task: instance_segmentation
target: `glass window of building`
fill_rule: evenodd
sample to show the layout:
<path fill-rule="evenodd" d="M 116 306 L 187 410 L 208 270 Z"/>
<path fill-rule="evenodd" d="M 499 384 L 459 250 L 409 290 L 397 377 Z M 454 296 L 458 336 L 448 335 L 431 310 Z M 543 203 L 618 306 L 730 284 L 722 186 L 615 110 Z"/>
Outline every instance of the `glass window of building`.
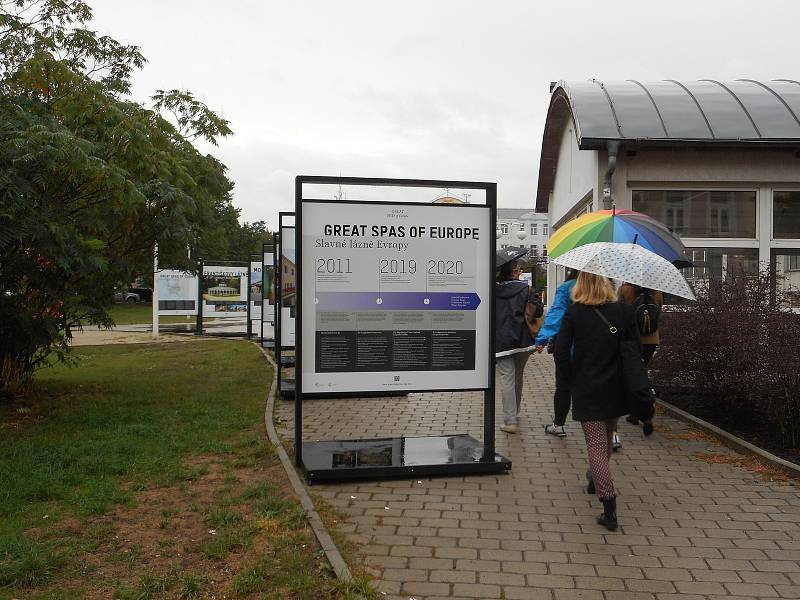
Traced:
<path fill-rule="evenodd" d="M 538 224 L 536 223 L 531 223 L 530 226 L 530 234 L 533 235 L 537 235 Z"/>
<path fill-rule="evenodd" d="M 712 280 L 720 280 L 730 274 L 751 275 L 756 275 L 759 269 L 758 248 L 717 248 L 689 247 L 686 251 L 687 256 L 694 263 L 695 267 L 680 269 L 682 273 L 695 292 L 699 293 Z M 690 301 L 666 293 L 664 300 L 664 304 L 685 304 Z"/>
<path fill-rule="evenodd" d="M 786 305 L 793 308 L 800 308 L 800 248 L 795 249 L 773 249 L 771 255 L 771 266 L 776 276 L 776 286 L 784 300 Z"/>
<path fill-rule="evenodd" d="M 538 256 L 539 254 L 538 245 L 532 245 L 531 247 L 533 256 Z"/>
<path fill-rule="evenodd" d="M 727 191 L 651 190 L 633 190 L 632 195 L 632 209 L 646 214 L 663 223 L 680 236 L 691 238 L 756 238 L 756 191 Z"/>
<path fill-rule="evenodd" d="M 773 192 L 773 239 L 800 239 L 800 190 L 788 191 L 776 191 Z"/>
<path fill-rule="evenodd" d="M 542 246 L 542 255 L 543 257 L 547 257 L 547 250 L 546 246 Z"/>
<path fill-rule="evenodd" d="M 546 236 L 547 234 L 548 236 L 548 226 L 547 224 L 543 224 L 542 227 L 542 234 Z"/>
<path fill-rule="evenodd" d="M 504 235 L 507 235 L 508 233 L 508 224 L 506 223 L 501 223 L 500 226 L 501 233 Z"/>
<path fill-rule="evenodd" d="M 758 256 L 758 250 L 754 248 L 687 248 L 687 254 L 695 265 L 693 268 L 682 269 L 682 273 L 690 283 L 699 283 L 705 280 L 715 279 L 720 280 L 730 273 L 749 275 L 756 275 L 759 269 Z"/>

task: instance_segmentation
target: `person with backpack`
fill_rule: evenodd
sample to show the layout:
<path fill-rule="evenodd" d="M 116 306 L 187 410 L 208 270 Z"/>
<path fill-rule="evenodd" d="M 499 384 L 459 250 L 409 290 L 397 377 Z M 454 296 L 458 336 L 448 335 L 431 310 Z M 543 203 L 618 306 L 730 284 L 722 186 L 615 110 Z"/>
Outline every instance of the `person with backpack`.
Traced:
<path fill-rule="evenodd" d="M 518 261 L 528 250 L 513 248 L 498 250 L 496 256 L 497 277 L 495 287 L 495 349 L 496 363 L 501 390 L 503 414 L 503 423 L 500 427 L 501 431 L 512 434 L 518 433 L 518 417 L 521 405 L 524 368 L 534 348 L 534 338 L 538 324 L 537 320 L 543 313 L 543 305 L 526 281 L 520 281 L 521 268 Z"/>
<path fill-rule="evenodd" d="M 660 342 L 659 324 L 661 312 L 663 305 L 663 292 L 642 287 L 628 283 L 623 283 L 618 292 L 619 301 L 631 305 L 634 309 L 636 321 L 642 347 L 642 360 L 646 367 L 655 353 Z M 643 431 L 646 436 L 653 433 L 653 424 L 651 420 L 643 422 Z M 632 415 L 628 415 L 627 420 L 634 425 L 638 424 L 638 419 Z"/>
<path fill-rule="evenodd" d="M 617 530 L 616 492 L 610 469 L 610 459 L 612 452 L 612 438 L 618 418 L 629 412 L 623 367 L 623 343 L 632 342 L 638 350 L 639 338 L 632 307 L 617 301 L 617 295 L 606 277 L 581 271 L 572 290 L 572 303 L 568 308 L 556 338 L 554 356 L 557 367 L 568 380 L 572 397 L 572 417 L 581 424 L 585 438 L 589 463 L 587 494 L 596 494 L 603 504 L 603 512 L 596 521 L 609 530 Z"/>

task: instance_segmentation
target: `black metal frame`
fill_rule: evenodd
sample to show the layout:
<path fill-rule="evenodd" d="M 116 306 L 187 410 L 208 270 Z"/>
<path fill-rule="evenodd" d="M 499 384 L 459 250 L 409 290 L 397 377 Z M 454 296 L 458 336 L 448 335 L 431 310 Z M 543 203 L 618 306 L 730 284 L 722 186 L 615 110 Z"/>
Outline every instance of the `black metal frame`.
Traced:
<path fill-rule="evenodd" d="M 342 201 L 303 199 L 303 184 L 352 185 L 382 187 L 451 188 L 485 190 L 485 205 L 457 205 L 463 208 L 489 208 L 490 229 L 496 222 L 497 183 L 458 181 L 378 178 L 311 176 L 297 176 L 295 180 L 296 286 L 296 346 L 302 343 L 302 205 L 304 201 L 337 203 Z M 488 369 L 487 387 L 445 391 L 484 391 L 484 434 L 483 453 L 480 461 L 469 464 L 459 464 L 455 472 L 452 464 L 429 465 L 408 470 L 390 466 L 361 472 L 356 469 L 345 477 L 344 470 L 338 470 L 334 477 L 345 478 L 394 476 L 411 473 L 418 475 L 452 474 L 456 472 L 467 472 L 496 473 L 510 470 L 511 462 L 495 453 L 495 383 L 494 354 L 495 320 L 494 295 L 490 294 L 486 300 L 489 308 L 489 340 L 487 357 Z M 303 469 L 302 412 L 303 399 L 311 396 L 302 390 L 302 352 L 296 350 L 295 417 L 295 463 Z M 494 273 L 495 250 L 494 237 L 487 244 L 487 264 L 492 265 L 488 272 Z M 428 202 L 402 202 L 404 206 L 431 206 Z M 323 397 L 352 396 L 352 393 L 326 393 Z M 374 204 L 395 205 L 397 202 L 365 201 Z M 305 469 L 307 479 L 312 480 L 315 473 Z M 421 393 L 445 390 L 414 390 Z M 414 393 L 404 389 L 402 393 Z M 360 202 L 346 201 L 351 204 Z"/>
<path fill-rule="evenodd" d="M 252 288 L 252 263 L 257 261 L 261 266 L 262 272 L 261 318 L 258 320 L 261 324 L 260 334 L 258 340 L 261 343 L 263 339 L 263 307 L 264 303 L 263 298 L 263 284 L 264 270 L 263 247 L 267 245 L 263 243 L 261 257 L 257 254 L 251 254 L 248 266 L 248 313 L 247 340 L 252 339 L 253 332 L 252 329 L 252 309 L 250 305 L 250 296 Z"/>
<path fill-rule="evenodd" d="M 264 314 L 265 316 L 264 282 L 267 267 L 264 258 L 267 253 L 269 248 L 272 248 L 273 260 L 273 272 L 274 270 L 274 243 L 272 244 L 262 243 L 261 261 L 262 271 L 262 306 L 260 324 L 260 332 L 259 341 L 262 347 L 266 347 L 264 336 L 264 325 L 265 321 Z"/>
<path fill-rule="evenodd" d="M 296 218 L 294 226 L 284 225 L 284 219 L 295 218 L 295 212 L 279 212 L 278 232 L 276 236 L 278 241 L 275 246 L 274 258 L 276 275 L 275 333 L 275 352 L 278 382 L 278 390 L 283 397 L 292 398 L 295 394 L 295 381 L 283 378 L 282 370 L 284 366 L 294 366 L 295 363 L 285 365 L 283 350 L 295 349 L 296 358 L 296 341 L 294 346 L 283 346 L 282 341 L 282 319 L 281 315 L 282 307 L 283 278 L 281 265 L 283 230 L 290 228 L 294 229 L 296 234 Z M 298 276 L 297 264 L 295 264 L 295 276 Z M 295 238 L 295 248 L 298 246 Z"/>

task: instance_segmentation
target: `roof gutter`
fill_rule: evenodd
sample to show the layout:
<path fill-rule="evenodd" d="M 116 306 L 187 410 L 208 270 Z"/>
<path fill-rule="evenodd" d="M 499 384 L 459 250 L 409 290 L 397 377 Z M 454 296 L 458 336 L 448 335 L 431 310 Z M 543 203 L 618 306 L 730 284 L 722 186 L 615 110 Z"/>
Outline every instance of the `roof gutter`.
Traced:
<path fill-rule="evenodd" d="M 611 181 L 617 165 L 617 158 L 620 147 L 620 142 L 616 140 L 609 140 L 606 144 L 607 154 L 608 152 L 607 168 L 604 177 L 602 195 L 603 209 L 611 209 L 613 202 L 611 187 Z"/>

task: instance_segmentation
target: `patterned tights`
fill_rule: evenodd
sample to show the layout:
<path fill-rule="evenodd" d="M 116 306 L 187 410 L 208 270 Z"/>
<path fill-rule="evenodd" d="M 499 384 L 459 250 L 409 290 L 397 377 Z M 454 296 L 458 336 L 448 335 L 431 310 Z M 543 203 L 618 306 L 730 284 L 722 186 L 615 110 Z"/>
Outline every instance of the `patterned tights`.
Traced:
<path fill-rule="evenodd" d="M 603 421 L 585 421 L 581 423 L 585 437 L 592 477 L 595 484 L 596 493 L 599 498 L 607 498 L 616 496 L 613 482 L 609 466 L 609 460 L 612 453 L 612 437 L 617 425 L 617 418 Z"/>

